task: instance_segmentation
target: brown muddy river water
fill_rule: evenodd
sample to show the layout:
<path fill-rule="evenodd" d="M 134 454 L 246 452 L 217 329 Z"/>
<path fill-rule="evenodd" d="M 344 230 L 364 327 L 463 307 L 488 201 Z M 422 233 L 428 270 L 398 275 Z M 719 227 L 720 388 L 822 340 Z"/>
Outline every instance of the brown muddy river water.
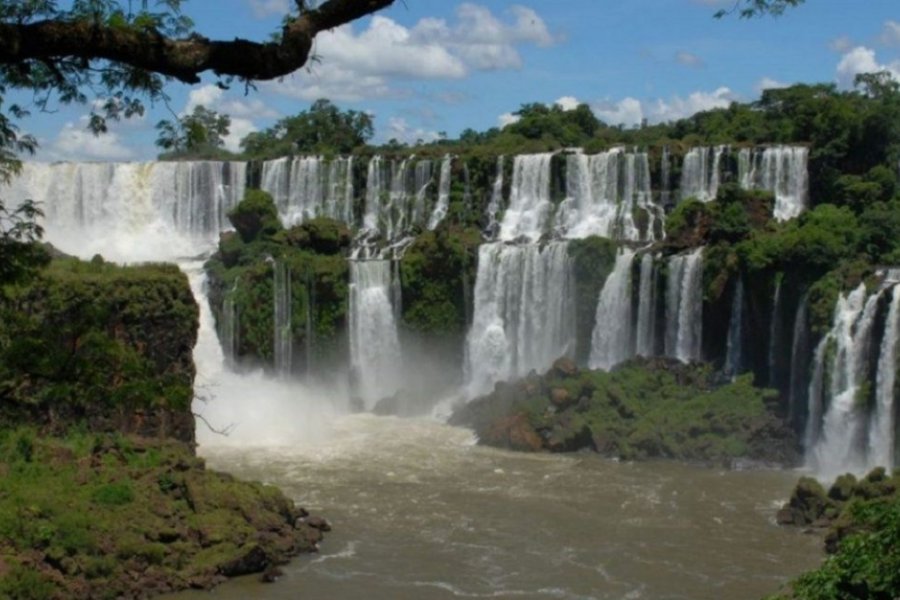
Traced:
<path fill-rule="evenodd" d="M 328 518 L 334 524 L 317 555 L 299 557 L 284 568 L 284 575 L 277 584 L 262 584 L 254 577 L 228 583 L 211 593 L 190 592 L 171 596 L 170 600 L 231 599 L 450 599 L 454 598 L 667 599 L 757 599 L 778 590 L 788 579 L 820 563 L 821 538 L 774 525 L 776 507 L 788 497 L 798 473 L 773 471 L 732 471 L 689 466 L 670 462 L 618 463 L 590 455 L 533 455 L 512 453 L 476 446 L 471 432 L 430 421 L 364 416 L 340 417 L 315 444 L 258 448 L 201 446 L 210 467 L 279 486 L 301 505 Z"/>

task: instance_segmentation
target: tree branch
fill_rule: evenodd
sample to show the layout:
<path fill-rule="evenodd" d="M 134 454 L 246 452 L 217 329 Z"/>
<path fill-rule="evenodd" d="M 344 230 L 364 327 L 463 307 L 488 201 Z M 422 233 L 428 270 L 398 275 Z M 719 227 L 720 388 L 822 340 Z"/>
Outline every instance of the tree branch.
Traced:
<path fill-rule="evenodd" d="M 329 0 L 316 9 L 304 12 L 286 23 L 279 42 L 260 43 L 238 38 L 228 41 L 212 40 L 196 35 L 183 39 L 168 38 L 153 30 L 130 27 L 113 27 L 86 20 L 67 21 L 47 20 L 26 24 L 0 23 L 0 64 L 18 64 L 28 60 L 55 61 L 65 58 L 104 59 L 171 77 L 186 83 L 198 83 L 202 72 L 211 71 L 219 75 L 234 76 L 250 80 L 270 80 L 289 74 L 303 66 L 308 59 L 314 37 L 321 32 L 345 24 L 391 5 L 395 0 Z"/>

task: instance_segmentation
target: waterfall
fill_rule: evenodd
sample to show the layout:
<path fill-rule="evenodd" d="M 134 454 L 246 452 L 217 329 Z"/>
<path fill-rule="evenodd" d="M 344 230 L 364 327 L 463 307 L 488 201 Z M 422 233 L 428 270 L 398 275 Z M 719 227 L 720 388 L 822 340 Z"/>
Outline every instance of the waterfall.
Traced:
<path fill-rule="evenodd" d="M 395 309 L 397 302 L 394 296 L 396 291 L 391 260 L 375 260 L 357 261 L 350 261 L 350 276 L 349 321 L 351 362 L 356 388 L 355 393 L 365 402 L 366 408 L 371 408 L 376 401 L 394 394 L 400 387 L 402 357 L 398 333 Z"/>
<path fill-rule="evenodd" d="M 230 364 L 234 363 L 237 356 L 239 331 L 237 307 L 234 300 L 238 290 L 238 281 L 236 278 L 233 288 L 225 294 L 221 312 L 221 319 L 219 323 L 218 333 L 221 345 L 223 350 L 225 361 Z"/>
<path fill-rule="evenodd" d="M 493 183 L 490 201 L 487 207 L 487 220 L 488 222 L 485 234 L 488 240 L 494 240 L 497 236 L 499 225 L 497 219 L 497 215 L 502 209 L 502 193 L 504 180 L 503 178 L 504 158 L 502 155 L 497 158 L 497 173 Z"/>
<path fill-rule="evenodd" d="M 734 376 L 740 373 L 743 367 L 743 322 L 744 290 L 743 279 L 738 277 L 733 297 L 731 311 L 727 340 L 726 349 L 725 372 L 729 375 Z"/>
<path fill-rule="evenodd" d="M 694 198 L 703 202 L 708 202 L 715 199 L 720 184 L 722 167 L 721 163 L 723 155 L 728 151 L 728 147 L 720 145 L 713 148 L 707 147 L 699 147 L 693 148 L 685 155 L 682 170 L 681 189 L 681 199 Z"/>
<path fill-rule="evenodd" d="M 538 241 L 546 231 L 552 206 L 550 198 L 550 172 L 552 153 L 515 156 L 514 161 L 509 204 L 501 223 L 499 238 L 504 241 L 512 241 L 523 237 L 529 241 Z"/>
<path fill-rule="evenodd" d="M 641 257 L 637 322 L 636 327 L 636 353 L 641 356 L 648 357 L 656 355 L 655 333 L 656 327 L 656 277 L 655 258 L 651 253 L 646 253 Z"/>
<path fill-rule="evenodd" d="M 419 160 L 415 166 L 414 176 L 416 193 L 410 220 L 413 225 L 421 226 L 425 224 L 427 211 L 427 194 L 432 182 L 432 161 L 428 160 Z"/>
<path fill-rule="evenodd" d="M 738 176 L 741 187 L 745 189 L 758 189 L 773 192 L 775 199 L 773 215 L 777 220 L 785 220 L 798 216 L 808 205 L 808 148 L 799 146 L 773 146 L 760 149 L 742 149 L 739 153 L 738 161 L 739 171 Z"/>
<path fill-rule="evenodd" d="M 896 414 L 895 409 L 897 358 L 897 343 L 900 332 L 900 285 L 893 285 L 892 298 L 888 312 L 881 346 L 876 379 L 875 396 L 875 409 L 869 429 L 869 437 L 868 444 L 870 463 L 874 465 L 883 466 L 890 472 L 894 465 L 894 442 Z"/>
<path fill-rule="evenodd" d="M 274 275 L 273 290 L 274 313 L 273 350 L 275 372 L 284 378 L 292 374 L 293 358 L 292 298 L 291 291 L 291 273 L 289 265 L 285 262 L 274 261 L 273 266 Z"/>
<path fill-rule="evenodd" d="M 803 394 L 808 373 L 808 364 L 806 360 L 808 353 L 809 336 L 808 327 L 808 295 L 804 295 L 798 305 L 794 320 L 794 326 L 792 338 L 792 343 L 790 372 L 789 409 L 788 419 L 795 425 L 798 421 L 798 410 L 801 405 Z"/>
<path fill-rule="evenodd" d="M 781 279 L 777 280 L 772 310 L 769 325 L 770 324 L 767 354 L 767 367 L 768 383 L 771 388 L 778 388 L 777 383 L 776 362 L 781 321 L 782 283 Z"/>
<path fill-rule="evenodd" d="M 664 207 L 668 207 L 671 202 L 671 158 L 669 148 L 668 146 L 664 146 L 662 150 L 661 159 L 661 194 L 660 204 Z"/>
<path fill-rule="evenodd" d="M 666 355 L 687 362 L 701 359 L 702 351 L 702 309 L 703 301 L 702 278 L 702 246 L 688 254 L 675 256 L 669 258 L 666 297 Z"/>
<path fill-rule="evenodd" d="M 353 224 L 352 210 L 353 206 L 352 158 L 336 158 L 328 160 L 318 156 L 288 157 L 263 162 L 262 167 L 260 188 L 271 194 L 278 208 L 282 222 L 287 226 L 294 225 L 315 217 L 326 217 L 341 221 L 349 225 Z"/>
<path fill-rule="evenodd" d="M 444 156 L 441 166 L 440 173 L 437 202 L 429 220 L 428 227 L 429 230 L 434 230 L 446 216 L 449 208 L 449 202 L 451 179 L 451 157 L 449 154 Z"/>
<path fill-rule="evenodd" d="M 661 209 L 652 202 L 649 162 L 647 152 L 627 152 L 622 148 L 616 148 L 592 156 L 577 152 L 567 156 L 566 178 L 567 198 L 562 204 L 556 220 L 556 229 L 567 238 L 583 238 L 593 234 L 614 239 L 638 241 L 651 241 L 655 239 L 656 220 L 663 217 Z M 642 232 L 633 219 L 637 208 L 647 217 L 647 224 Z"/>
<path fill-rule="evenodd" d="M 154 260 L 194 254 L 197 246 L 212 244 L 220 231 L 228 227 L 227 213 L 244 195 L 247 164 L 239 162 L 186 161 L 182 162 L 109 163 L 24 163 L 20 175 L 13 179 L 4 194 L 14 205 L 27 198 L 40 203 L 45 211 L 44 223 L 47 238 L 63 251 L 78 255 L 102 253 L 105 258 L 116 260 Z"/>
<path fill-rule="evenodd" d="M 635 350 L 632 317 L 632 288 L 631 273 L 635 253 L 627 248 L 621 248 L 617 257 L 614 268 L 607 278 L 602 289 L 597 303 L 595 323 L 593 331 L 589 366 L 594 369 L 608 370 L 614 366 L 632 357 Z"/>
<path fill-rule="evenodd" d="M 571 266 L 566 243 L 552 243 L 542 247 L 535 245 L 517 246 L 496 243 L 483 245 L 479 248 L 477 276 L 475 285 L 473 322 L 466 341 L 466 370 L 467 392 L 472 396 L 490 391 L 495 382 L 526 375 L 530 370 L 545 371 L 557 357 L 570 353 L 574 347 L 574 320 Z"/>
<path fill-rule="evenodd" d="M 816 438 L 807 440 L 807 459 L 810 465 L 821 473 L 834 475 L 848 471 L 863 472 L 867 462 L 860 444 L 863 438 L 864 414 L 857 395 L 865 379 L 871 339 L 871 332 L 880 293 L 874 294 L 867 299 L 865 285 L 861 284 L 852 293 L 838 297 L 833 326 L 817 348 L 815 374 L 810 393 L 811 417 L 819 410 L 812 410 L 813 402 L 823 406 L 823 399 L 827 401 L 821 427 L 813 426 L 819 432 Z M 829 373 L 828 389 L 823 388 L 824 379 L 819 370 Z M 831 359 L 828 365 L 823 364 L 830 353 Z M 828 393 L 824 398 L 819 395 Z"/>

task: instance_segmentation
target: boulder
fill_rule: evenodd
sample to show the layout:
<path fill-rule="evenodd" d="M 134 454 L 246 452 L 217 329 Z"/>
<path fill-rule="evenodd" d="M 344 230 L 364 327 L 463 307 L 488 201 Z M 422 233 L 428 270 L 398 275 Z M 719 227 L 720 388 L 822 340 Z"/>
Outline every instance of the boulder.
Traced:
<path fill-rule="evenodd" d="M 491 446 L 523 451 L 537 452 L 543 450 L 543 440 L 530 424 L 526 415 L 522 413 L 498 419 L 485 430 L 481 437 L 481 442 Z"/>
<path fill-rule="evenodd" d="M 571 358 L 563 356 L 556 360 L 553 364 L 552 368 L 554 373 L 559 376 L 564 378 L 567 377 L 573 377 L 579 374 L 579 369 L 576 363 Z"/>

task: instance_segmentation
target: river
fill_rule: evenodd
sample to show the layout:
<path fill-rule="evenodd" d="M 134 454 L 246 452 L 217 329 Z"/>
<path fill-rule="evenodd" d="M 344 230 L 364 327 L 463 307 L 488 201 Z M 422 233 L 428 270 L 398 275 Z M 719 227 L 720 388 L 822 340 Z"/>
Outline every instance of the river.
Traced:
<path fill-rule="evenodd" d="M 774 525 L 777 505 L 787 497 L 797 473 L 761 470 L 734 471 L 664 462 L 622 463 L 587 454 L 559 455 L 513 453 L 477 446 L 471 432 L 434 421 L 356 415 L 338 418 L 307 442 L 257 447 L 242 444 L 220 445 L 208 434 L 200 451 L 211 467 L 279 486 L 297 503 L 329 519 L 335 529 L 327 534 L 318 555 L 298 557 L 283 569 L 285 574 L 277 584 L 263 584 L 253 577 L 230 582 L 210 593 L 189 592 L 171 596 L 171 600 L 260 598 L 387 599 L 509 598 L 614 599 L 757 599 L 778 590 L 784 582 L 821 561 L 821 538 Z"/>

